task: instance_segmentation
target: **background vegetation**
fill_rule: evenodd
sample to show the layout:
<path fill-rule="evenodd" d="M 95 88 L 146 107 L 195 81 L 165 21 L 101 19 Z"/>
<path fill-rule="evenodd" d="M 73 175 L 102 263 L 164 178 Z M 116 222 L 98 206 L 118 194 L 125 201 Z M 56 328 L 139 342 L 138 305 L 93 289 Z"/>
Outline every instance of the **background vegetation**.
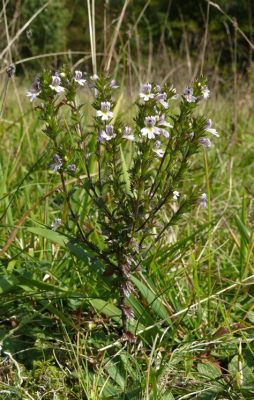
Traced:
<path fill-rule="evenodd" d="M 56 0 L 49 2 L 27 0 L 23 1 L 3 0 L 0 21 L 1 116 L 0 125 L 0 265 L 0 399 L 202 399 L 254 399 L 253 306 L 253 245 L 254 152 L 253 125 L 253 21 L 254 5 L 251 0 L 189 1 L 87 1 Z M 191 165 L 197 173 L 197 179 L 186 184 L 203 186 L 212 199 L 206 212 L 196 210 L 168 233 L 167 241 L 150 253 L 144 263 L 145 271 L 133 280 L 139 296 L 130 300 L 138 327 L 136 343 L 128 343 L 120 341 L 120 312 L 100 272 L 100 266 L 91 256 L 67 247 L 62 235 L 51 231 L 50 226 L 62 201 L 59 181 L 48 172 L 48 154 L 52 151 L 37 113 L 26 99 L 25 92 L 42 69 L 49 67 L 54 71 L 65 62 L 90 74 L 104 70 L 111 56 L 110 72 L 122 86 L 119 91 L 126 120 L 130 120 L 134 114 L 133 103 L 141 84 L 149 80 L 173 82 L 179 92 L 201 73 L 207 75 L 212 98 L 204 106 L 204 114 L 212 118 L 221 137 L 209 152 L 207 165 L 202 153 Z M 84 207 L 77 190 L 75 197 L 77 210 L 82 209 L 89 224 L 89 207 Z M 9 78 L 5 70 L 14 61 L 17 74 Z M 87 101 L 88 92 L 80 92 L 80 101 Z"/>

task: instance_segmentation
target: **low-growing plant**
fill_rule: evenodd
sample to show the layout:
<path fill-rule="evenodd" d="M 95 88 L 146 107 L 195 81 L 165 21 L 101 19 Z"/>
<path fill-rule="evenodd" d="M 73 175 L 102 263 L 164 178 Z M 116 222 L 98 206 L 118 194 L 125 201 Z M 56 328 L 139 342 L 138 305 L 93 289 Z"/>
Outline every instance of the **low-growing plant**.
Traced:
<path fill-rule="evenodd" d="M 40 102 L 36 108 L 45 124 L 43 131 L 52 142 L 52 159 L 49 163 L 49 174 L 59 174 L 62 190 L 62 196 L 58 197 L 53 204 L 59 216 L 52 222 L 51 229 L 60 231 L 68 237 L 72 245 L 77 245 L 91 253 L 102 265 L 101 276 L 111 288 L 111 294 L 121 309 L 122 332 L 126 340 L 133 341 L 134 337 L 130 322 L 133 317 L 133 312 L 128 298 L 137 294 L 133 282 L 133 276 L 142 274 L 146 259 L 155 245 L 159 245 L 168 240 L 167 236 L 169 228 L 177 224 L 182 216 L 194 207 L 206 207 L 207 195 L 197 187 L 186 185 L 186 176 L 195 174 L 191 167 L 191 159 L 202 148 L 208 149 L 211 145 L 209 133 L 218 136 L 217 131 L 211 127 L 211 121 L 196 112 L 200 103 L 209 96 L 206 80 L 202 77 L 196 80 L 179 95 L 173 86 L 145 83 L 135 104 L 135 116 L 131 123 L 125 124 L 124 113 L 114 94 L 119 86 L 107 76 L 94 76 L 85 80 L 81 71 L 73 72 L 67 67 L 53 74 L 47 71 L 35 81 L 32 88 L 27 94 L 32 101 L 39 98 Z M 85 90 L 85 85 L 90 90 L 85 103 L 79 104 L 77 100 L 77 89 Z M 92 119 L 89 107 L 92 107 Z"/>

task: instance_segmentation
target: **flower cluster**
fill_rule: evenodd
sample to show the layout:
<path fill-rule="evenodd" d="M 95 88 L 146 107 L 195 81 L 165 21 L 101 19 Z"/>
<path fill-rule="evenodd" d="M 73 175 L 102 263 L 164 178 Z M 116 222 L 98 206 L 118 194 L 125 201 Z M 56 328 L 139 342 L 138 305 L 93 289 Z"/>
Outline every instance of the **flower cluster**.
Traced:
<path fill-rule="evenodd" d="M 54 92 L 59 95 L 65 92 L 66 92 L 66 86 L 70 86 L 71 82 L 76 83 L 76 85 L 78 85 L 82 87 L 85 85 L 86 81 L 87 80 L 83 78 L 83 72 L 79 70 L 75 70 L 74 75 L 70 75 L 67 80 L 66 73 L 64 72 L 56 72 L 51 76 L 50 81 L 49 83 L 48 81 L 47 87 L 51 89 Z M 27 97 L 29 97 L 31 102 L 33 102 L 41 93 L 42 92 L 41 83 L 39 79 L 36 79 L 33 84 L 31 89 L 26 93 Z M 65 80 L 65 84 L 63 84 L 63 80 Z M 46 89 L 46 87 L 43 88 Z"/>
<path fill-rule="evenodd" d="M 186 87 L 183 93 L 183 97 L 187 103 L 196 103 L 198 100 L 205 99 L 205 100 L 209 98 L 210 96 L 210 91 L 207 85 L 203 84 L 203 86 L 199 81 L 198 84 L 190 87 Z"/>

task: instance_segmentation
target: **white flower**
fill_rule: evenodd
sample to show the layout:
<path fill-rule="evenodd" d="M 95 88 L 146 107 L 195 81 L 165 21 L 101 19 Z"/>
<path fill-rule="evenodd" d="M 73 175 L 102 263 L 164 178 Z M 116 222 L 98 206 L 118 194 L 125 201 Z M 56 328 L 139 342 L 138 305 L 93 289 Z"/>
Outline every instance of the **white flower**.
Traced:
<path fill-rule="evenodd" d="M 217 131 L 215 130 L 217 129 L 212 128 L 212 121 L 213 120 L 209 119 L 205 127 L 205 130 L 213 135 L 217 137 L 219 137 L 219 135 Z"/>
<path fill-rule="evenodd" d="M 102 143 L 110 140 L 116 137 L 116 135 L 114 131 L 114 127 L 111 125 L 106 125 L 105 130 L 101 130 L 99 133 L 98 141 Z"/>
<path fill-rule="evenodd" d="M 64 87 L 62 86 L 61 85 L 61 80 L 60 76 L 56 75 L 55 75 L 53 76 L 52 77 L 52 84 L 48 86 L 50 87 L 50 88 L 60 94 L 61 93 L 65 91 Z"/>
<path fill-rule="evenodd" d="M 26 96 L 30 98 L 30 102 L 33 102 L 41 92 L 37 92 L 32 89 L 29 91 L 27 91 Z"/>
<path fill-rule="evenodd" d="M 85 86 L 84 85 L 86 81 L 85 79 L 82 79 L 82 75 L 83 75 L 82 71 L 77 70 L 73 73 L 75 73 L 74 80 L 76 82 L 81 86 Z"/>
<path fill-rule="evenodd" d="M 201 207 L 206 208 L 207 203 L 206 205 L 207 196 L 206 193 L 203 193 L 198 199 L 198 201 L 201 206 Z"/>
<path fill-rule="evenodd" d="M 111 140 L 111 137 L 108 135 L 107 134 L 104 130 L 102 130 L 99 132 L 98 141 L 102 143 L 103 143 L 103 142 Z"/>
<path fill-rule="evenodd" d="M 171 100 L 175 100 L 178 99 L 179 95 L 178 93 L 177 95 L 176 88 L 175 89 L 173 85 L 172 86 L 171 84 L 170 90 L 172 94 L 170 98 Z"/>
<path fill-rule="evenodd" d="M 160 128 L 160 132 L 167 140 L 170 136 L 170 135 L 168 131 L 162 128 Z"/>
<path fill-rule="evenodd" d="M 29 91 L 27 91 L 26 96 L 29 97 L 31 102 L 34 101 L 41 92 L 40 82 L 39 79 L 36 79 L 33 84 L 32 89 Z"/>
<path fill-rule="evenodd" d="M 49 166 L 50 168 L 53 172 L 57 172 L 62 167 L 63 163 L 61 157 L 57 154 L 55 154 L 53 158 L 53 160 L 54 162 Z"/>
<path fill-rule="evenodd" d="M 56 218 L 51 225 L 51 229 L 54 231 L 56 231 L 59 226 L 61 225 L 62 221 L 60 218 Z"/>
<path fill-rule="evenodd" d="M 186 101 L 190 103 L 194 102 L 198 99 L 194 96 L 193 95 L 193 88 L 189 87 L 188 87 L 184 90 L 184 94 L 183 95 Z"/>
<path fill-rule="evenodd" d="M 162 158 L 163 157 L 165 152 L 161 149 L 153 149 L 153 152 L 160 158 Z"/>
<path fill-rule="evenodd" d="M 148 84 L 143 85 L 143 89 L 141 93 L 139 94 L 140 98 L 144 100 L 145 102 L 153 98 L 154 98 L 154 94 L 152 92 L 151 94 L 152 86 L 150 83 L 146 83 Z"/>
<path fill-rule="evenodd" d="M 92 75 L 94 76 L 90 76 L 90 79 L 93 81 L 97 81 L 99 78 L 97 74 Z"/>
<path fill-rule="evenodd" d="M 116 89 L 119 88 L 119 85 L 117 85 L 115 80 L 113 80 L 115 79 L 111 80 L 109 87 L 112 89 Z"/>
<path fill-rule="evenodd" d="M 161 158 L 163 157 L 165 152 L 161 149 L 161 142 L 158 140 L 156 140 L 155 144 L 155 148 L 153 150 L 156 155 Z"/>
<path fill-rule="evenodd" d="M 123 138 L 128 139 L 126 140 L 134 141 L 135 139 L 134 135 L 132 133 L 132 129 L 130 127 L 126 126 L 124 129 Z"/>
<path fill-rule="evenodd" d="M 167 98 L 167 94 L 164 92 L 165 93 L 161 93 L 157 94 L 155 99 L 166 109 L 168 109 L 169 105 L 167 101 L 166 102 Z"/>
<path fill-rule="evenodd" d="M 159 126 L 161 126 L 169 128 L 173 128 L 173 125 L 172 125 L 168 122 L 165 120 L 165 116 L 163 115 L 162 114 L 159 118 L 158 123 Z M 169 138 L 170 136 L 170 135 L 166 129 L 160 128 L 160 132 L 165 138 Z"/>
<path fill-rule="evenodd" d="M 176 88 L 175 89 L 173 85 L 172 85 L 171 84 L 170 91 L 175 94 L 170 98 L 173 100 L 174 100 L 178 99 L 179 95 L 178 93 L 177 95 Z"/>
<path fill-rule="evenodd" d="M 179 192 L 175 190 L 174 192 L 173 190 L 173 200 L 176 201 L 177 201 L 180 195 L 180 193 Z"/>
<path fill-rule="evenodd" d="M 201 93 L 202 93 L 204 99 L 208 99 L 210 95 L 210 91 L 207 86 L 203 86 L 201 89 Z"/>
<path fill-rule="evenodd" d="M 149 116 L 145 118 L 145 123 L 146 127 L 142 128 L 141 131 L 143 136 L 147 136 L 149 140 L 155 138 L 155 135 L 159 135 L 160 133 L 160 128 L 159 128 L 155 126 L 157 119 L 155 116 Z"/>
<path fill-rule="evenodd" d="M 159 118 L 158 123 L 159 126 L 164 126 L 169 128 L 173 128 L 173 125 L 172 125 L 168 122 L 165 120 L 165 116 L 163 115 L 162 114 Z"/>
<path fill-rule="evenodd" d="M 77 167 L 76 166 L 75 164 L 72 164 L 68 165 L 68 170 L 71 172 L 75 172 Z"/>
<path fill-rule="evenodd" d="M 110 102 L 106 101 L 107 102 L 101 102 L 101 110 L 97 110 L 96 113 L 96 115 L 102 119 L 102 121 L 107 121 L 113 118 L 113 114 L 110 110 L 111 105 Z"/>
<path fill-rule="evenodd" d="M 204 137 L 199 139 L 199 143 L 204 147 L 206 148 L 210 148 L 212 145 L 212 144 L 209 138 Z"/>

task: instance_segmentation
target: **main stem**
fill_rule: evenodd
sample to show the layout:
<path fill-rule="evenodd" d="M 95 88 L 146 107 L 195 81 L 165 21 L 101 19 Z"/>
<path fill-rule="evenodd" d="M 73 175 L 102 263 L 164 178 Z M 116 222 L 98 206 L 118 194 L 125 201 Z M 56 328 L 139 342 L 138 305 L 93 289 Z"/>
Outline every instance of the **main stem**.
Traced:
<path fill-rule="evenodd" d="M 210 187 L 209 172 L 208 159 L 206 150 L 204 150 L 204 161 L 205 167 L 206 185 L 207 189 L 208 211 L 208 295 L 207 293 L 208 300 L 207 304 L 208 312 L 208 327 L 211 327 L 211 312 L 212 314 L 211 305 L 211 297 L 210 299 L 212 289 L 211 272 L 212 268 L 211 249 L 211 239 L 212 241 L 211 230 L 212 223 L 211 204 Z"/>

